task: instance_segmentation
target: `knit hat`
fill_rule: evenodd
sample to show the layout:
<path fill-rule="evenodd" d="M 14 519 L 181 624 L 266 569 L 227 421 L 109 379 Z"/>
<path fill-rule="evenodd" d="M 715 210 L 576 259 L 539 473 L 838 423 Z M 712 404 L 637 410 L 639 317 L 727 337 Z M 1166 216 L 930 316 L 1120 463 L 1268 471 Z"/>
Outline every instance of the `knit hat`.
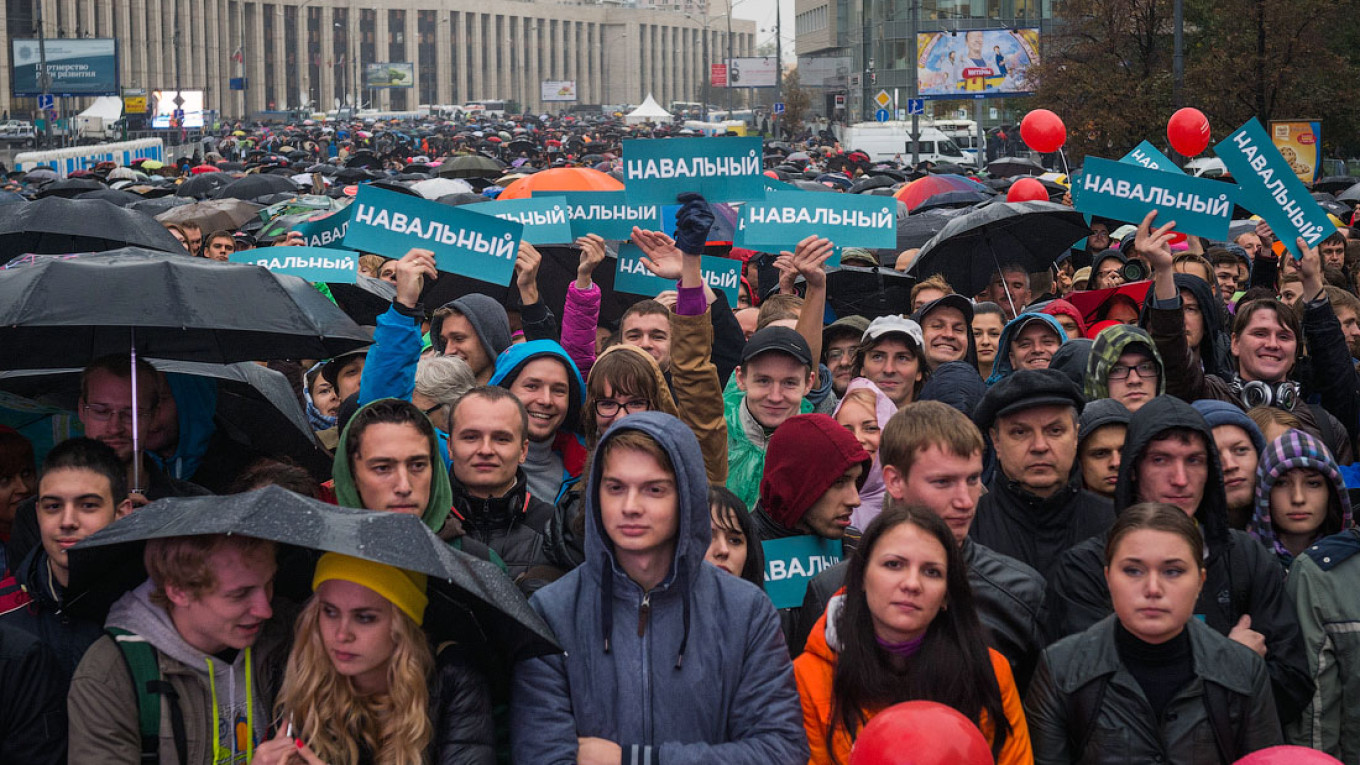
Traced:
<path fill-rule="evenodd" d="M 389 565 L 335 553 L 329 552 L 321 557 L 316 566 L 312 586 L 314 592 L 324 581 L 339 580 L 354 583 L 365 587 L 382 596 L 410 617 L 417 625 L 421 625 L 428 600 L 425 590 L 426 584 L 426 575 L 397 568 Z"/>
<path fill-rule="evenodd" d="M 776 429 L 768 442 L 760 488 L 760 503 L 768 515 L 785 528 L 793 529 L 811 506 L 853 465 L 862 464 L 861 485 L 871 469 L 872 459 L 850 432 L 827 414 L 799 414 L 790 418 Z"/>
<path fill-rule="evenodd" d="M 1211 429 L 1224 425 L 1233 425 L 1239 427 L 1245 431 L 1259 455 L 1266 447 L 1266 442 L 1263 434 L 1255 422 L 1237 405 L 1224 401 L 1205 399 L 1190 403 L 1204 418 Z"/>
<path fill-rule="evenodd" d="M 452 309 L 464 317 L 472 327 L 486 352 L 489 359 L 494 360 L 507 348 L 511 345 L 511 338 L 508 315 L 502 305 L 490 297 L 479 293 L 471 293 L 448 303 L 443 307 Z M 430 334 L 438 346 L 440 342 L 443 318 L 432 322 Z"/>
<path fill-rule="evenodd" d="M 1273 487 L 1288 472 L 1295 469 L 1316 470 L 1327 479 L 1331 496 L 1327 515 L 1316 533 L 1316 539 L 1343 531 L 1352 526 L 1352 510 L 1348 492 L 1334 458 L 1320 439 L 1302 430 L 1290 429 L 1270 443 L 1262 450 L 1256 473 L 1255 502 L 1255 513 L 1247 532 L 1278 554 L 1289 555 L 1277 538 L 1271 513 L 1271 495 Z"/>

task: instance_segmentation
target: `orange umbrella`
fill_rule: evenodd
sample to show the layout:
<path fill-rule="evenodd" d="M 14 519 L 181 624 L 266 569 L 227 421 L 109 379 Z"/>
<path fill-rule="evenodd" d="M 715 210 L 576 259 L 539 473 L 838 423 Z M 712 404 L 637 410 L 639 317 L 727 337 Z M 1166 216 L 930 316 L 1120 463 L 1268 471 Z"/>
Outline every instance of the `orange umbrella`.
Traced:
<path fill-rule="evenodd" d="M 512 182 L 496 199 L 520 199 L 529 198 L 534 191 L 616 191 L 624 189 L 624 184 L 603 172 L 587 168 L 558 168 L 539 172 Z"/>

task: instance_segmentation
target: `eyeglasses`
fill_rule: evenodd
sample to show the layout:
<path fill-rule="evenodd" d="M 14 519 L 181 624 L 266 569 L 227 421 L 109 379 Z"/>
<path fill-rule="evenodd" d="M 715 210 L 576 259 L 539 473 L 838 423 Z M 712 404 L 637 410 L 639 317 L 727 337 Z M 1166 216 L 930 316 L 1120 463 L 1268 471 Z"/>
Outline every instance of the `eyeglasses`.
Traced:
<path fill-rule="evenodd" d="M 116 417 L 131 422 L 132 418 L 132 408 L 115 409 L 106 405 L 97 404 L 95 405 L 84 405 L 84 409 L 91 420 L 99 422 L 107 422 Z M 148 408 L 137 408 L 137 417 L 143 419 L 150 416 L 152 409 Z"/>
<path fill-rule="evenodd" d="M 1146 379 L 1156 377 L 1157 373 L 1157 368 L 1155 363 L 1151 361 L 1144 361 L 1132 366 L 1116 365 L 1111 367 L 1108 375 L 1108 379 L 1113 380 L 1122 380 L 1128 378 L 1131 372 L 1136 372 L 1139 378 Z"/>
<path fill-rule="evenodd" d="M 595 402 L 595 411 L 597 415 L 604 417 L 612 417 L 618 415 L 621 409 L 630 414 L 638 413 L 650 410 L 651 405 L 649 401 L 644 399 L 637 399 L 622 403 L 609 399 L 602 399 Z"/>
<path fill-rule="evenodd" d="M 826 352 L 827 361 L 837 361 L 853 353 L 855 349 L 852 347 L 847 348 L 846 347 L 828 349 Z"/>

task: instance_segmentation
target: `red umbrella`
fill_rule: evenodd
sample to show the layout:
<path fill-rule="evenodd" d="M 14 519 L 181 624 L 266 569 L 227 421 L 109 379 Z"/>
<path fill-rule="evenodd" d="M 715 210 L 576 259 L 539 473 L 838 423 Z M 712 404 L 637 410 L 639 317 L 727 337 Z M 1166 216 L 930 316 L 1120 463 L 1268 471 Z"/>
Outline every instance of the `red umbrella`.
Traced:
<path fill-rule="evenodd" d="M 221 169 L 212 165 L 199 165 L 190 169 L 190 173 L 195 175 L 204 173 L 221 172 Z"/>
<path fill-rule="evenodd" d="M 914 210 L 928 199 L 944 193 L 970 191 L 989 193 L 989 189 L 981 183 L 960 175 L 947 174 L 925 176 L 907 184 L 894 195 L 899 200 L 905 203 L 909 211 Z"/>
<path fill-rule="evenodd" d="M 497 198 L 502 200 L 529 198 L 534 191 L 616 191 L 624 189 L 624 184 L 605 173 L 587 168 L 557 168 L 539 172 L 512 182 Z"/>
<path fill-rule="evenodd" d="M 1115 288 L 1079 291 L 1073 292 L 1063 298 L 1070 303 L 1082 314 L 1083 318 L 1088 325 L 1093 323 L 1093 319 L 1099 311 L 1114 295 L 1119 294 L 1127 296 L 1141 309 L 1152 284 L 1151 280 L 1146 280 L 1124 284 Z"/>

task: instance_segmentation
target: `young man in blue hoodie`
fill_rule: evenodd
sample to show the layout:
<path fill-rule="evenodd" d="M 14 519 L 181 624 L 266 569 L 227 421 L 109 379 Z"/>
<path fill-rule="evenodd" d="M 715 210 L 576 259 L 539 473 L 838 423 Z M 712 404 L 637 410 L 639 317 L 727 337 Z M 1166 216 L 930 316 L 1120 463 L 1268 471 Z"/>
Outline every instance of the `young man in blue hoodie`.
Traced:
<path fill-rule="evenodd" d="M 592 462 L 586 530 L 586 563 L 534 594 L 530 602 L 553 630 L 566 653 L 526 660 L 515 668 L 511 706 L 513 759 L 520 764 L 575 762 L 591 764 L 724 762 L 732 765 L 806 762 L 808 754 L 798 694 L 773 604 L 758 588 L 703 561 L 711 536 L 705 467 L 697 438 L 680 420 L 658 411 L 629 415 L 604 434 Z"/>
<path fill-rule="evenodd" d="M 533 340 L 508 347 L 498 358 L 489 384 L 508 389 L 522 402 L 528 413 L 529 453 L 523 465 L 530 494 L 546 502 L 556 504 L 570 487 L 580 479 L 586 456 L 584 442 L 580 434 L 580 411 L 584 400 L 585 384 L 575 364 L 564 348 L 554 340 Z"/>

